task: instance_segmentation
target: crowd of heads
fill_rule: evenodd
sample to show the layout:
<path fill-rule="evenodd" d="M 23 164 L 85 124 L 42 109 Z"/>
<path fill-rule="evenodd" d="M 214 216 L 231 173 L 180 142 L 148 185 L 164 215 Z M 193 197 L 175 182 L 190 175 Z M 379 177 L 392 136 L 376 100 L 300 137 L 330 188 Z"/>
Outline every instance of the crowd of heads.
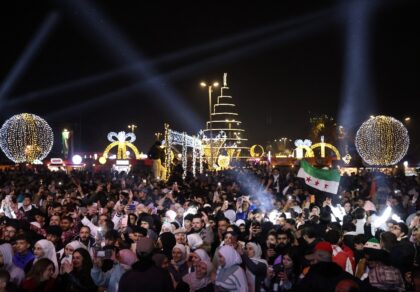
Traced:
<path fill-rule="evenodd" d="M 419 271 L 420 221 L 419 183 L 416 177 L 407 177 L 403 175 L 386 175 L 376 172 L 364 172 L 342 175 L 337 195 L 311 189 L 297 174 L 297 168 L 284 167 L 276 168 L 264 165 L 243 167 L 217 172 L 208 171 L 194 177 L 190 172 L 184 179 L 181 172 L 175 172 L 166 180 L 155 178 L 149 170 L 134 171 L 129 174 L 91 171 L 51 172 L 42 167 L 13 169 L 0 172 L 0 291 L 14 287 L 29 290 L 38 287 L 68 291 L 86 291 L 102 287 L 110 291 L 130 291 L 129 282 L 134 280 L 133 274 L 148 271 L 165 278 L 170 285 L 165 288 L 180 291 L 274 291 L 351 291 L 364 291 L 375 289 L 402 291 L 419 289 L 420 275 Z"/>

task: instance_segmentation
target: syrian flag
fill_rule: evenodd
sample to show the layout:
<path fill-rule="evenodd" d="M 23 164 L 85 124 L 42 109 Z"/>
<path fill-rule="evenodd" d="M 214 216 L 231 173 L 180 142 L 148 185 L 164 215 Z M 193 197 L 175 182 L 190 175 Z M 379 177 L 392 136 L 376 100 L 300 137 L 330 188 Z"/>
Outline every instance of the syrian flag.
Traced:
<path fill-rule="evenodd" d="M 300 164 L 300 168 L 297 176 L 304 179 L 307 185 L 322 191 L 331 193 L 336 194 L 338 190 L 340 178 L 340 175 L 338 171 L 334 169 L 332 170 L 317 169 L 317 168 L 311 166 L 307 161 L 301 160 Z"/>

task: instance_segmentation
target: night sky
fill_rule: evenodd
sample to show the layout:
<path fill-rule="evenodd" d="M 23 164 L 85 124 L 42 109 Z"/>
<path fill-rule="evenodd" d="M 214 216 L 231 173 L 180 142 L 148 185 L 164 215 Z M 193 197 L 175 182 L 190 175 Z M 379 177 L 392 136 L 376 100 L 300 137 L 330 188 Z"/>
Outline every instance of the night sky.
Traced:
<path fill-rule="evenodd" d="M 195 134 L 208 119 L 208 92 L 199 87 L 200 80 L 221 82 L 224 71 L 228 74 L 228 84 L 251 145 L 282 137 L 307 138 L 310 115 L 327 113 L 337 119 L 345 81 L 348 20 L 346 10 L 356 7 L 361 2 L 347 1 L 295 1 L 255 2 L 237 1 L 203 2 L 204 4 L 175 5 L 164 2 L 145 7 L 144 1 L 103 1 L 70 0 L 66 1 L 20 1 L 16 4 L 1 3 L 0 82 L 3 93 L 0 97 L 0 123 L 15 114 L 23 112 L 38 114 L 47 120 L 57 136 L 64 127 L 74 130 L 76 151 L 103 151 L 107 144 L 106 136 L 109 131 L 128 131 L 127 124 L 136 123 L 137 147 L 145 153 L 153 142 L 153 132 L 163 132 L 163 122 L 169 122 L 173 129 Z M 369 43 L 364 64 L 369 70 L 369 97 L 361 96 L 360 108 L 365 112 L 391 115 L 401 120 L 409 115 L 412 119 L 408 128 L 414 142 L 419 128 L 418 108 L 414 106 L 419 95 L 419 47 L 417 43 L 420 32 L 418 13 L 420 6 L 418 1 L 369 1 L 372 5 L 366 32 Z M 47 31 L 38 43 L 33 41 L 44 23 Z M 371 98 L 376 107 L 367 109 L 362 101 Z M 52 152 L 60 153 L 58 139 Z"/>

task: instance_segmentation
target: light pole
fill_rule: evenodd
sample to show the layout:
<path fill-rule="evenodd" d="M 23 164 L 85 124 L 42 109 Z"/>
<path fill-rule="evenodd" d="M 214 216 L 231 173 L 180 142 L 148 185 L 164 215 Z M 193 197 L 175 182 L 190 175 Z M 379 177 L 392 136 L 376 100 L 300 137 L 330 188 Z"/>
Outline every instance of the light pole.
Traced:
<path fill-rule="evenodd" d="M 132 133 L 134 133 L 134 131 L 138 126 L 134 124 L 131 124 L 127 126 L 129 127 L 127 128 L 131 129 Z"/>
<path fill-rule="evenodd" d="M 209 85 L 208 86 L 206 82 L 201 82 L 200 85 L 202 87 L 208 87 L 209 108 L 209 114 L 210 134 L 210 166 L 212 169 L 214 164 L 213 153 L 213 146 L 212 121 L 212 88 L 214 87 L 218 87 L 220 83 L 216 82 L 212 83 L 214 84 Z"/>

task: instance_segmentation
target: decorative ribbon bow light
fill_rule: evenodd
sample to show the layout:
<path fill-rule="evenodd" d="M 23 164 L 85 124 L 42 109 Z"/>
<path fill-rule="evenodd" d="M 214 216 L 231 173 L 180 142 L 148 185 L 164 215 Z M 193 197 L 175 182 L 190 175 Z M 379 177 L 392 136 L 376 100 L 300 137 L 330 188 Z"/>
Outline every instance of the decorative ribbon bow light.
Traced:
<path fill-rule="evenodd" d="M 313 157 L 313 152 L 311 148 L 309 147 L 312 145 L 312 141 L 311 141 L 307 139 L 303 140 L 299 139 L 295 141 L 296 151 L 296 158 L 298 159 L 302 159 L 303 157 L 303 149 L 305 149 L 309 153 L 308 157 Z"/>
<path fill-rule="evenodd" d="M 127 133 L 123 131 L 121 131 L 117 134 L 116 132 L 112 132 L 108 133 L 107 137 L 110 142 L 112 142 L 105 150 L 103 155 L 106 159 L 108 157 L 108 153 L 110 149 L 116 146 L 118 147 L 117 159 L 127 159 L 127 147 L 131 148 L 134 153 L 135 153 L 136 159 L 140 159 L 140 154 L 138 150 L 135 145 L 131 144 L 136 140 L 136 137 L 134 133 Z"/>

